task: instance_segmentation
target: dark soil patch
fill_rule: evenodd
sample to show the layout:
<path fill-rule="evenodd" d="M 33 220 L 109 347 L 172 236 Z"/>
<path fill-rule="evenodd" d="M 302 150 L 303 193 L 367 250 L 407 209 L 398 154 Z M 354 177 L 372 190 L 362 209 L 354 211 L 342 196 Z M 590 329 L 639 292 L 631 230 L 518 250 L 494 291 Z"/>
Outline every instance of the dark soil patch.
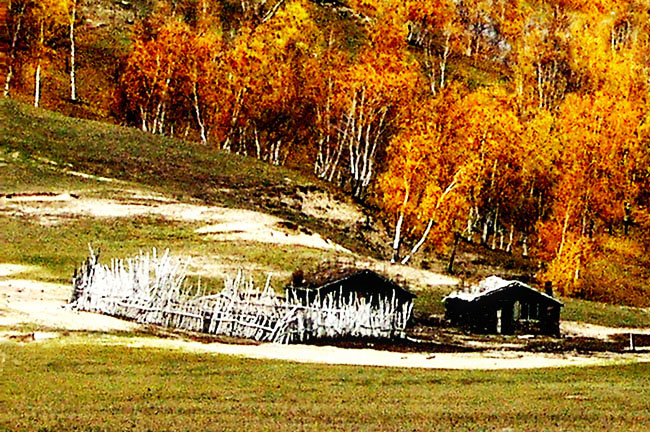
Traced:
<path fill-rule="evenodd" d="M 531 341 L 525 345 L 524 350 L 532 352 L 559 353 L 573 352 L 583 354 L 587 354 L 597 352 L 625 352 L 627 347 L 626 344 L 618 341 L 605 341 L 600 339 L 584 337 L 572 337 L 560 339 L 544 339 Z"/>
<path fill-rule="evenodd" d="M 330 345 L 345 348 L 367 348 L 395 352 L 413 353 L 417 352 L 426 353 L 447 353 L 480 352 L 492 350 L 517 351 L 540 353 L 573 353 L 584 354 L 608 352 L 618 353 L 629 352 L 629 334 L 621 334 L 606 340 L 584 337 L 574 337 L 556 338 L 547 336 L 533 335 L 506 336 L 498 335 L 484 335 L 474 334 L 458 329 L 447 327 L 429 327 L 420 325 L 409 330 L 409 337 L 400 339 L 324 338 L 308 342 L 318 346 Z M 650 347 L 650 335 L 637 335 L 635 342 L 640 351 Z"/>

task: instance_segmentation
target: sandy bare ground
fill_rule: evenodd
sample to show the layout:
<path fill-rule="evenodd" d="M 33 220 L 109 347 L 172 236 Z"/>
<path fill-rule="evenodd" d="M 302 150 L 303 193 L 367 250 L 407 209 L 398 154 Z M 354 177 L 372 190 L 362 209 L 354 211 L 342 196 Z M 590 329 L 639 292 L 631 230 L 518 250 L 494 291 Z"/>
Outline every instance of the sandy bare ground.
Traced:
<path fill-rule="evenodd" d="M 0 211 L 14 215 L 34 218 L 44 225 L 57 225 L 76 217 L 117 218 L 153 216 L 172 220 L 202 224 L 196 231 L 207 241 L 251 241 L 279 245 L 293 245 L 337 252 L 348 256 L 358 266 L 380 271 L 390 277 L 396 277 L 414 281 L 420 286 L 452 286 L 459 283 L 458 279 L 430 271 L 373 260 L 360 259 L 346 249 L 319 234 L 300 229 L 289 229 L 285 220 L 263 213 L 247 210 L 178 202 L 161 194 L 125 189 L 120 191 L 124 198 L 118 199 L 93 198 L 73 193 L 26 195 L 0 197 Z M 364 217 L 353 205 L 333 200 L 321 193 L 311 193 L 305 197 L 304 211 L 313 216 L 347 223 Z M 202 269 L 195 269 L 197 274 L 206 275 Z M 202 259 L 202 264 L 213 265 L 208 260 Z M 228 271 L 232 270 L 229 266 L 225 266 Z M 310 200 L 314 194 L 314 203 Z"/>
<path fill-rule="evenodd" d="M 84 312 L 80 313 L 70 311 L 64 307 L 71 293 L 71 286 L 23 279 L 4 279 L 0 280 L 0 326 L 11 328 L 23 325 L 35 325 L 41 327 L 77 331 L 81 330 L 92 331 L 132 330 L 138 328 L 138 324 L 106 316 Z M 23 274 L 27 271 L 34 270 L 35 266 L 24 266 L 12 264 L 0 264 L 0 275 L 7 277 Z"/>
<path fill-rule="evenodd" d="M 614 335 L 618 335 L 623 333 L 650 334 L 650 329 L 639 328 L 619 327 L 615 328 L 591 324 L 571 321 L 561 321 L 561 332 L 566 335 L 571 336 L 578 336 L 602 339 L 605 340 Z"/>
<path fill-rule="evenodd" d="M 492 351 L 477 353 L 401 353 L 367 349 L 340 348 L 329 346 L 263 344 L 257 345 L 244 345 L 213 343 L 206 344 L 200 342 L 164 339 L 149 337 L 127 338 L 116 336 L 108 336 L 99 340 L 98 343 L 143 348 L 159 348 L 197 353 L 224 354 L 256 359 L 279 360 L 301 363 L 313 363 L 324 364 L 436 369 L 477 369 L 486 370 L 547 368 L 620 364 L 636 362 L 650 362 L 650 354 L 612 354 L 606 353 L 587 356 L 546 354 L 506 351 Z"/>
<path fill-rule="evenodd" d="M 406 368 L 472 370 L 492 370 L 598 366 L 607 365 L 650 362 L 650 353 L 631 353 L 623 354 L 599 353 L 591 355 L 549 354 L 511 351 L 490 351 L 475 353 L 401 353 L 368 349 L 343 348 L 328 346 L 264 344 L 256 345 L 247 345 L 199 342 L 175 339 L 164 339 L 153 337 L 125 337 L 108 335 L 104 337 L 86 340 L 77 338 L 71 340 L 71 343 L 85 343 L 143 348 L 153 348 L 204 354 L 217 354 L 238 356 L 253 359 L 276 360 L 300 363 Z M 34 342 L 60 337 L 57 332 L 35 332 L 32 337 Z M 15 332 L 0 333 L 0 340 L 22 340 Z M 61 343 L 68 343 L 69 339 L 63 338 Z"/>
<path fill-rule="evenodd" d="M 99 331 L 132 330 L 138 327 L 138 324 L 102 315 L 83 312 L 78 313 L 67 310 L 64 306 L 70 294 L 70 286 L 19 279 L 0 281 L 0 326 L 14 327 L 21 325 L 35 325 L 40 327 L 78 331 Z"/>
<path fill-rule="evenodd" d="M 223 241 L 252 241 L 279 244 L 288 244 L 327 250 L 349 253 L 347 249 L 317 234 L 287 228 L 282 219 L 266 214 L 254 211 L 176 202 L 157 194 L 125 193 L 125 200 L 80 197 L 69 193 L 54 195 L 19 195 L 0 198 L 0 210 L 12 214 L 34 218 L 44 225 L 54 225 L 63 223 L 68 219 L 81 216 L 99 218 L 121 218 L 143 216 L 154 216 L 172 220 L 207 224 L 195 231 L 206 236 L 206 240 Z"/>

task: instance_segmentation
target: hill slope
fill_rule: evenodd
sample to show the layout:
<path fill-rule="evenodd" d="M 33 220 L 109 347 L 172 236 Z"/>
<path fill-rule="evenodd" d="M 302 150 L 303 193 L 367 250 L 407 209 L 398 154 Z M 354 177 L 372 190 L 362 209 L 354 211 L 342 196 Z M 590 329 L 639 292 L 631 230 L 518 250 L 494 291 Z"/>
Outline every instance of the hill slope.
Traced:
<path fill-rule="evenodd" d="M 225 268 L 232 272 L 238 268 L 259 269 L 280 273 L 285 280 L 293 270 L 315 266 L 325 260 L 336 260 L 374 262 L 377 248 L 370 239 L 378 239 L 378 244 L 388 243 L 368 222 L 362 208 L 317 181 L 290 170 L 271 166 L 254 159 L 220 152 L 207 147 L 143 133 L 137 130 L 70 118 L 9 101 L 0 103 L 0 156 L 3 164 L 0 194 L 4 195 L 1 219 L 6 237 L 1 242 L 8 245 L 0 258 L 9 262 L 45 265 L 52 274 L 48 279 L 66 280 L 85 254 L 88 242 L 102 247 L 111 256 L 124 256 L 150 247 L 171 248 L 174 252 L 196 257 L 197 267 L 221 269 L 213 274 L 206 270 L 198 272 L 205 277 L 221 277 Z M 414 287 L 436 286 L 434 273 L 398 266 L 391 272 L 411 274 Z"/>
<path fill-rule="evenodd" d="M 0 242 L 0 262 L 28 266 L 22 273 L 25 278 L 67 283 L 73 269 L 85 258 L 88 243 L 103 249 L 105 258 L 129 256 L 143 250 L 170 248 L 173 253 L 193 257 L 193 274 L 218 285 L 222 276 L 246 267 L 261 279 L 273 271 L 275 287 L 281 288 L 293 270 L 312 268 L 324 261 L 336 260 L 383 269 L 419 292 L 415 313 L 422 317 L 442 312 L 441 298 L 452 289 L 455 280 L 436 273 L 443 265 L 434 260 L 428 263 L 432 271 L 392 265 L 376 259 L 382 255 L 381 246 L 389 243 L 361 208 L 316 181 L 294 171 L 265 164 L 254 159 L 223 153 L 191 143 L 145 134 L 137 130 L 70 118 L 10 101 L 0 101 Z M 641 309 L 612 306 L 565 298 L 564 318 L 608 325 L 644 326 L 650 323 L 650 314 Z M 488 264 L 500 260 L 479 250 L 468 249 L 459 257 L 460 265 L 477 276 L 488 274 L 513 272 Z"/>

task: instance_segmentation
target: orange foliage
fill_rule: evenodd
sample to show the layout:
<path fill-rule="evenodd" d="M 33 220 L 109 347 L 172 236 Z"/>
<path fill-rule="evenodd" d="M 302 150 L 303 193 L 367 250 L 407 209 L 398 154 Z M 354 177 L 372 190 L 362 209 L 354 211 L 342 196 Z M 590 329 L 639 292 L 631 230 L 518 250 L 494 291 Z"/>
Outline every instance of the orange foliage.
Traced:
<path fill-rule="evenodd" d="M 513 252 L 518 243 L 523 254 L 530 244 L 547 277 L 566 295 L 593 296 L 594 265 L 604 256 L 608 239 L 624 236 L 650 246 L 650 162 L 648 104 L 650 68 L 650 32 L 646 2 L 638 0 L 539 0 L 439 0 L 421 1 L 351 0 L 335 7 L 307 0 L 243 0 L 225 3 L 214 0 L 160 0 L 151 14 L 139 22 L 117 83 L 118 115 L 150 132 L 177 135 L 277 164 L 298 165 L 363 200 L 374 191 L 394 231 L 394 258 L 399 257 L 403 241 L 411 246 L 410 255 L 426 244 L 443 251 L 456 234 L 475 240 L 478 233 L 485 246 Z M 71 0 L 21 0 L 30 7 L 10 20 L 12 31 L 21 23 L 11 54 L 15 84 L 42 77 L 39 71 L 47 65 L 65 70 L 67 13 Z M 87 25 L 79 29 L 93 43 Z"/>

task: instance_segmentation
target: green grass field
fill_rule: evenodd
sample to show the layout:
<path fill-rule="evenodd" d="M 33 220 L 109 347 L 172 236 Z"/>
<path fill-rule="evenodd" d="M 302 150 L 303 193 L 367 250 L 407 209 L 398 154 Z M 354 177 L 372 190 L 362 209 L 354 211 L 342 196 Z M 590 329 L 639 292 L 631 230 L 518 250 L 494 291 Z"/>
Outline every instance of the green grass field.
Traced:
<path fill-rule="evenodd" d="M 65 343 L 56 340 L 25 345 L 6 343 L 0 345 L 0 430 L 31 430 L 54 431 L 77 430 L 314 430 L 388 430 L 392 431 L 465 430 L 611 430 L 642 431 L 650 429 L 650 364 L 520 371 L 449 371 L 292 364 L 287 362 L 253 360 L 227 356 L 198 354 L 158 349 L 145 349 L 98 345 L 91 342 Z"/>
<path fill-rule="evenodd" d="M 650 327 L 650 309 L 621 306 L 583 300 L 568 298 L 562 298 L 564 305 L 562 312 L 562 319 L 600 325 L 615 327 L 631 327 L 633 328 Z"/>

